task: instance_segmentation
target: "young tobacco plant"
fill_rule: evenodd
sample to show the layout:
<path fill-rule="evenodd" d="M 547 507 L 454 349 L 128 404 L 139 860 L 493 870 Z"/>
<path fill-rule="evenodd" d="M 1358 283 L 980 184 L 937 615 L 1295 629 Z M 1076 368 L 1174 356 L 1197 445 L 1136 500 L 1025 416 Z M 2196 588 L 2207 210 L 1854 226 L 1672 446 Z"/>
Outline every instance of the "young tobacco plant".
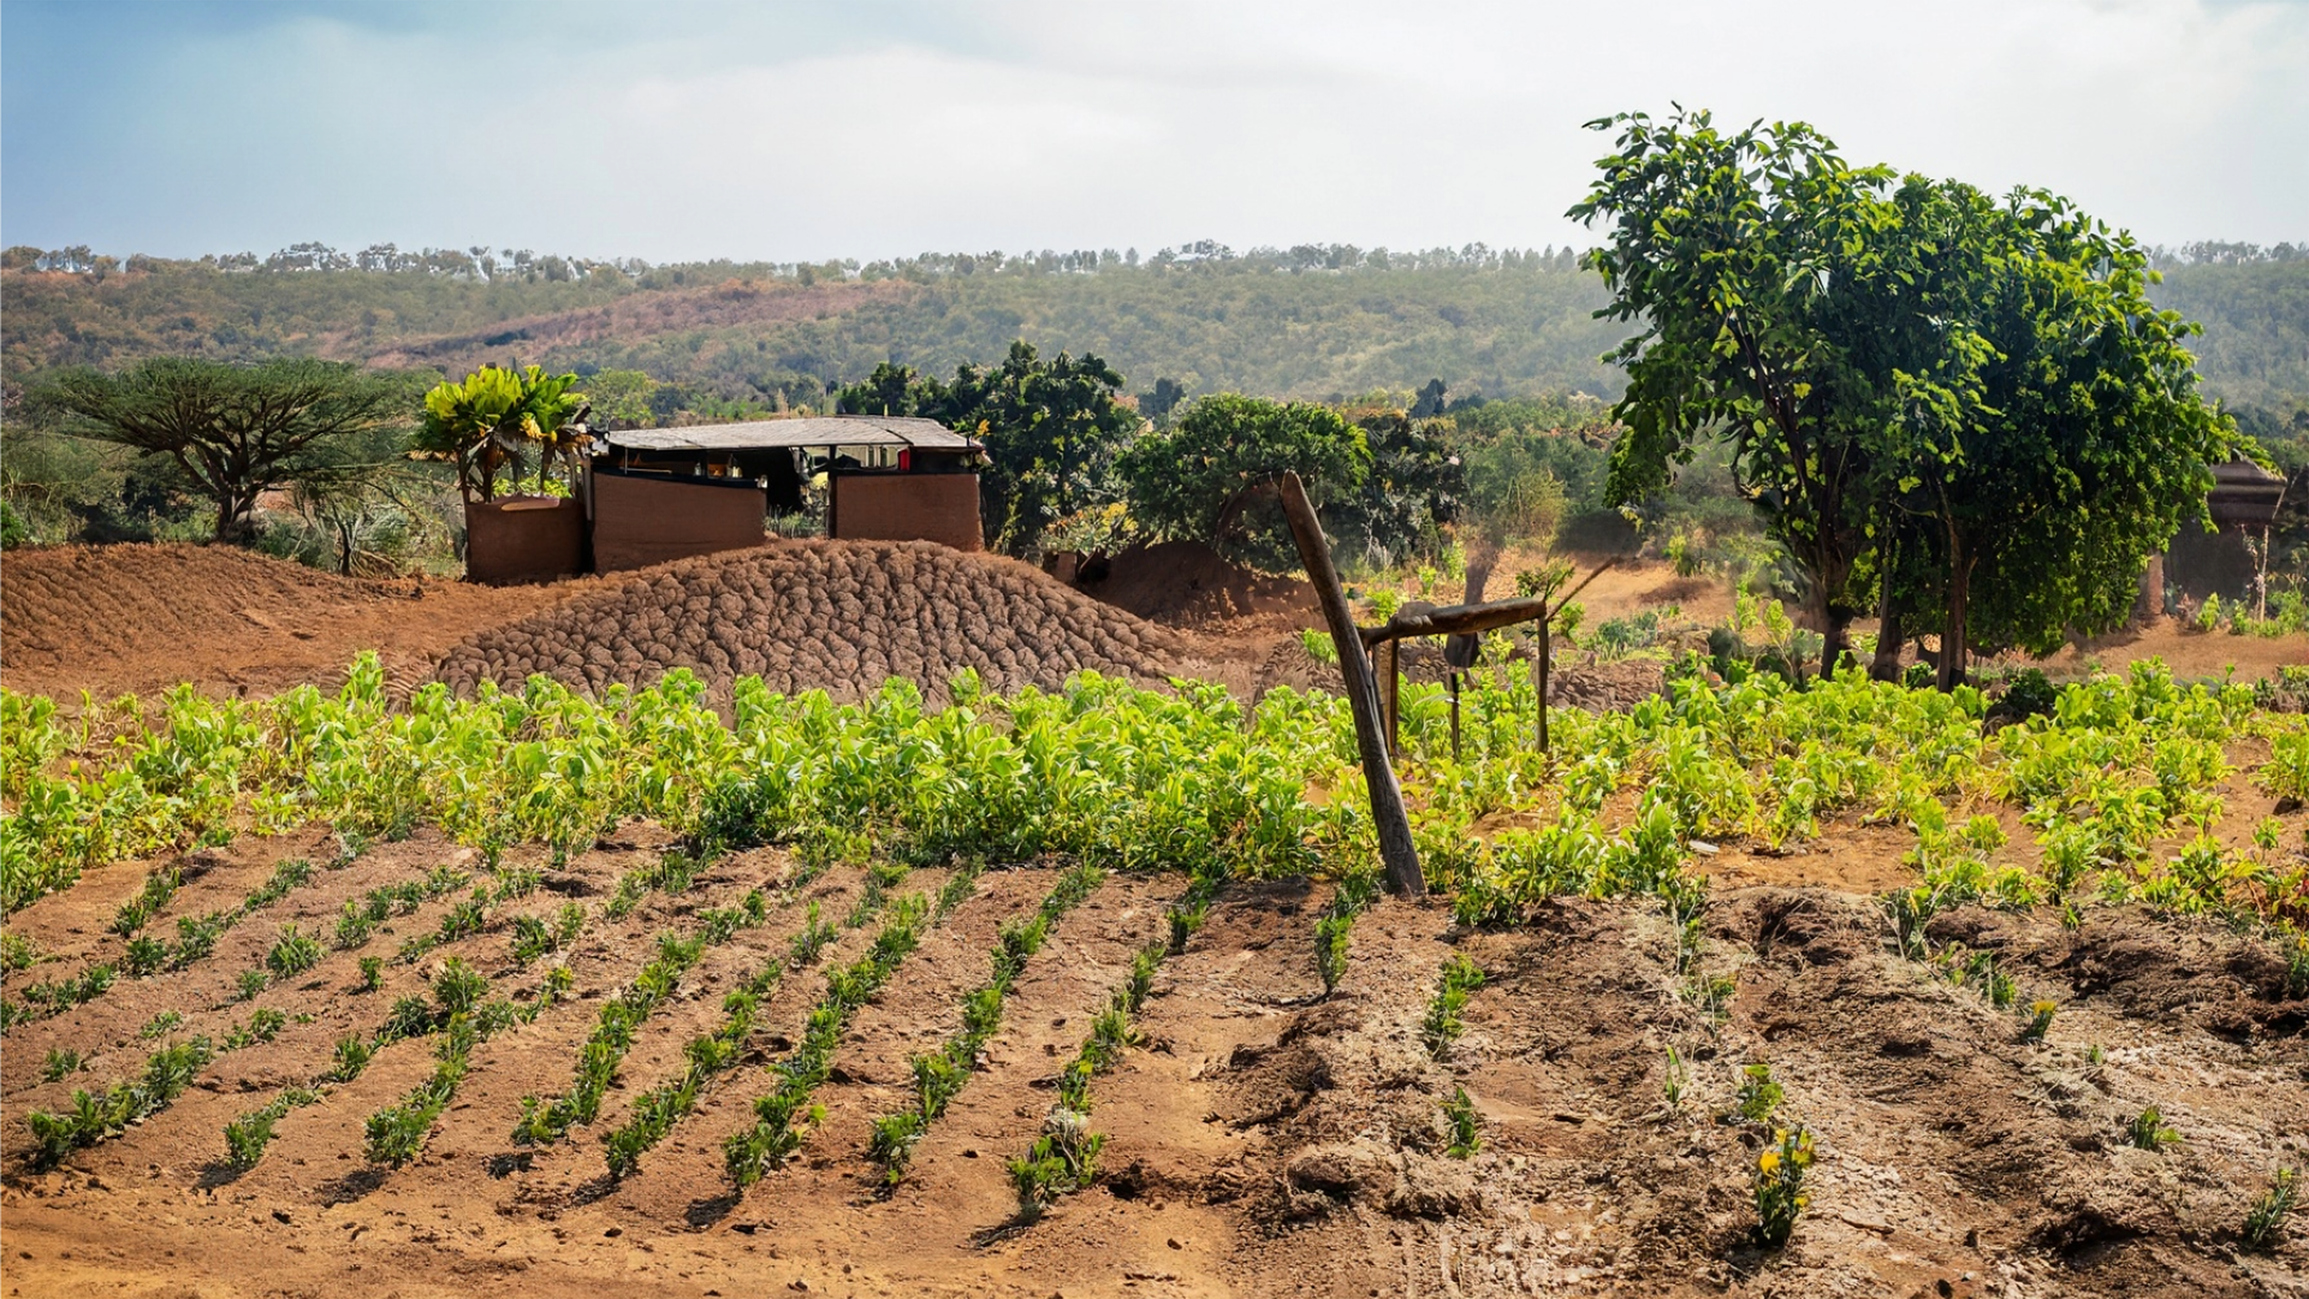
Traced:
<path fill-rule="evenodd" d="M 2287 1219 L 2295 1207 L 2298 1196 L 2298 1171 L 2290 1167 L 2281 1167 L 2275 1172 L 2270 1189 L 2257 1199 L 2249 1210 L 2242 1227 L 2241 1238 L 2250 1249 L 2265 1251 L 2273 1249 L 2283 1236 Z"/>
<path fill-rule="evenodd" d="M 1431 1057 L 1441 1060 L 1449 1050 L 1452 1043 L 1464 1033 L 1465 1025 L 1461 1017 L 1473 991 L 1481 987 L 1485 980 L 1484 972 L 1463 953 L 1455 953 L 1444 963 L 1436 994 L 1431 1000 L 1422 1025 L 1422 1036 Z"/>
<path fill-rule="evenodd" d="M 1480 1129 L 1481 1121 L 1480 1113 L 1463 1086 L 1455 1086 L 1453 1095 L 1441 1102 L 1449 1138 L 1445 1151 L 1449 1157 L 1464 1160 L 1472 1157 L 1481 1147 Z"/>
<path fill-rule="evenodd" d="M 1376 873 L 1367 869 L 1356 869 L 1343 874 L 1339 880 L 1331 903 L 1315 925 L 1316 966 L 1327 997 L 1334 991 L 1347 968 L 1350 936 L 1355 920 L 1379 895 L 1379 879 Z"/>
<path fill-rule="evenodd" d="M 1814 1158 L 1814 1140 L 1806 1128 L 1801 1125 L 1776 1131 L 1758 1157 L 1752 1188 L 1758 1221 L 1755 1236 L 1764 1245 L 1775 1249 L 1785 1245 L 1810 1198 L 1802 1186 Z"/>

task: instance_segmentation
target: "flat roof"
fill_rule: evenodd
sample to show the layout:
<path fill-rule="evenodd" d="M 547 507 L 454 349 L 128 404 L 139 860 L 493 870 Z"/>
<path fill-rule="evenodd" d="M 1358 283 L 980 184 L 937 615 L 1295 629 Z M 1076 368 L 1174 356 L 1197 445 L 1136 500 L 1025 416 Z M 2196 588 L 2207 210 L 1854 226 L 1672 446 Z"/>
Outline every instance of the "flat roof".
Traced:
<path fill-rule="evenodd" d="M 853 415 L 768 420 L 675 428 L 614 431 L 599 435 L 610 446 L 635 450 L 675 451 L 889 445 L 962 451 L 976 449 L 979 445 L 966 436 L 927 418 Z"/>

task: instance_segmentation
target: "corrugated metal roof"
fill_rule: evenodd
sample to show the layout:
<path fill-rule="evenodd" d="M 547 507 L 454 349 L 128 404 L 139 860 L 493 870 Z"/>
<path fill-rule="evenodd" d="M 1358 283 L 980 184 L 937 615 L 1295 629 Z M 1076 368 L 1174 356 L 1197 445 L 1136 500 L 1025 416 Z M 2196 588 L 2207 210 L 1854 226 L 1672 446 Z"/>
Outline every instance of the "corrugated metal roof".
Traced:
<path fill-rule="evenodd" d="M 807 448 L 884 445 L 968 451 L 976 445 L 969 438 L 927 418 L 846 415 L 787 419 L 676 428 L 617 431 L 598 435 L 611 446 L 652 451 L 721 450 L 768 448 Z"/>

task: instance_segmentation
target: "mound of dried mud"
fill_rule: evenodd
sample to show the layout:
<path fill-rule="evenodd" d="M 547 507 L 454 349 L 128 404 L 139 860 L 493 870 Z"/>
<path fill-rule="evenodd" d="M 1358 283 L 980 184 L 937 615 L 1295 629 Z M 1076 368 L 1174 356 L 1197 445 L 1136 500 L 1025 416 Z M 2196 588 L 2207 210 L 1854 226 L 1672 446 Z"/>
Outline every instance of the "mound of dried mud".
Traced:
<path fill-rule="evenodd" d="M 1058 686 L 1078 668 L 1156 681 L 1178 670 L 1183 644 L 1175 634 L 1095 601 L 1022 563 L 923 543 L 804 541 L 707 556 L 666 565 L 618 586 L 579 596 L 533 618 L 479 633 L 446 654 L 435 678 L 464 693 L 485 679 L 513 688 L 534 672 L 593 691 L 615 682 L 646 684 L 677 665 L 696 672 L 719 698 L 740 675 L 758 675 L 774 690 L 789 694 L 817 687 L 846 700 L 869 694 L 891 676 L 912 679 L 934 698 L 945 694 L 947 678 L 963 667 L 975 668 L 993 690 Z"/>
<path fill-rule="evenodd" d="M 1202 543 L 1179 541 L 1129 549 L 1113 557 L 1104 578 L 1080 583 L 1078 588 L 1106 603 L 1165 626 L 1193 628 L 1245 619 L 1276 621 L 1285 628 L 1315 624 L 1321 615 L 1311 586 L 1297 579 L 1264 574 L 1236 565 Z"/>

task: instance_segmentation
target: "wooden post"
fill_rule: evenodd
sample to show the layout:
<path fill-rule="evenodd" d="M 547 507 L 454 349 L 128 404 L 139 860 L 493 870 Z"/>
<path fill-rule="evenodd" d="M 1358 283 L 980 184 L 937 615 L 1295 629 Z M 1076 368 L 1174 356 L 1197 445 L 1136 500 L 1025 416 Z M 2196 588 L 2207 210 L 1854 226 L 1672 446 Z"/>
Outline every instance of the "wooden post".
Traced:
<path fill-rule="evenodd" d="M 1550 748 L 1548 696 L 1551 662 L 1551 626 L 1553 611 L 1538 620 L 1538 645 L 1536 669 L 1537 676 L 1538 706 L 1537 738 L 1539 751 L 1545 754 Z"/>
<path fill-rule="evenodd" d="M 1398 782 L 1382 732 L 1378 697 L 1370 658 L 1349 610 L 1318 519 L 1297 475 L 1286 471 L 1279 479 L 1281 501 L 1303 564 L 1316 591 L 1335 645 L 1354 721 L 1381 856 L 1390 889 L 1408 896 L 1424 895 L 1424 881 Z"/>
<path fill-rule="evenodd" d="M 1379 684 L 1384 720 L 1383 728 L 1387 750 L 1391 760 L 1400 754 L 1399 704 L 1400 674 L 1399 641 L 1390 640 L 1384 644 L 1383 666 L 1379 668 Z"/>
<path fill-rule="evenodd" d="M 1462 674 L 1454 669 L 1448 673 L 1452 754 L 1455 762 L 1461 760 L 1460 701 Z"/>

